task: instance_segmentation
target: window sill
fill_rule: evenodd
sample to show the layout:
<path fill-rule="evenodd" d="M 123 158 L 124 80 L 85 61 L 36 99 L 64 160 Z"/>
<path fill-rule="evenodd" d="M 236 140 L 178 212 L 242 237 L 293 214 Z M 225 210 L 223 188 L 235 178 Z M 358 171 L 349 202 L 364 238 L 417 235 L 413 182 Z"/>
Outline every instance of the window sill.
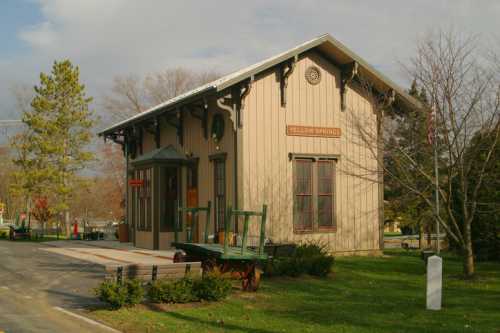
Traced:
<path fill-rule="evenodd" d="M 320 234 L 331 233 L 335 233 L 337 232 L 337 228 L 335 227 L 324 227 L 316 230 L 294 230 L 294 234 Z"/>

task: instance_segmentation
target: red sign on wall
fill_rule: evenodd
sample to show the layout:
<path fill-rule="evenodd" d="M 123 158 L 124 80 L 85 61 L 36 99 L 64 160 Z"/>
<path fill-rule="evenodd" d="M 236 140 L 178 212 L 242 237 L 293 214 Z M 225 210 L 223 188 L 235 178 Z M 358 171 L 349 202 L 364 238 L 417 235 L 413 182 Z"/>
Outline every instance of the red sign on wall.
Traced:
<path fill-rule="evenodd" d="M 144 180 L 140 179 L 129 179 L 128 184 L 129 182 L 129 186 L 134 187 L 140 187 L 144 185 Z"/>

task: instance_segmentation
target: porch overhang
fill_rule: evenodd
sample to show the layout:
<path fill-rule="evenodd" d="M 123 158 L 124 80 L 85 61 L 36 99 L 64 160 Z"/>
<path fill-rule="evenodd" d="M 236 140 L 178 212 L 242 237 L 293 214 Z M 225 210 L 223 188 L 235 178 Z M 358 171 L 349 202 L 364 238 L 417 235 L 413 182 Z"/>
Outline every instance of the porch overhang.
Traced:
<path fill-rule="evenodd" d="M 142 155 L 131 161 L 132 165 L 135 166 L 147 165 L 156 164 L 185 164 L 190 161 L 185 154 L 179 152 L 171 145 L 165 147 L 156 149 Z"/>

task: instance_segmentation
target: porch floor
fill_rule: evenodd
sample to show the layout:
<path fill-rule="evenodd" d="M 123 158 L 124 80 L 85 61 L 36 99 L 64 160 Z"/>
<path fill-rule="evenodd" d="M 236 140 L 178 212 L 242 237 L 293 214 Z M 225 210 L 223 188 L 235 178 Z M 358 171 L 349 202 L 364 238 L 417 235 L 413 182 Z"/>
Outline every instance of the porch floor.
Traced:
<path fill-rule="evenodd" d="M 57 241 L 43 243 L 50 246 L 41 249 L 42 250 L 58 254 L 67 256 L 101 265 L 126 264 L 161 265 L 173 263 L 174 250 L 158 251 L 136 248 L 130 243 L 121 243 L 117 241 L 89 241 L 69 240 L 67 241 Z"/>

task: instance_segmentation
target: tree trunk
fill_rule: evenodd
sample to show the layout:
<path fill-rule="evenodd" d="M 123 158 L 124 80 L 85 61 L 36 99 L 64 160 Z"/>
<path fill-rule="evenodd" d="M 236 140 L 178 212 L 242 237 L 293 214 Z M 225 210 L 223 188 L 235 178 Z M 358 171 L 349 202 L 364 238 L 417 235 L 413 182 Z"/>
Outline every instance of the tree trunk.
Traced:
<path fill-rule="evenodd" d="M 424 230 L 422 221 L 421 220 L 418 224 L 419 232 L 419 249 L 423 249 L 423 244 Z"/>
<path fill-rule="evenodd" d="M 463 257 L 464 263 L 463 261 L 464 267 L 464 274 L 465 278 L 472 278 L 475 272 L 474 257 L 472 244 L 470 223 L 466 223 L 464 230 L 464 242 L 465 242 L 463 251 L 464 253 Z"/>
<path fill-rule="evenodd" d="M 427 248 L 431 248 L 432 247 L 431 240 L 432 229 L 431 228 L 428 224 L 426 227 L 427 239 Z"/>
<path fill-rule="evenodd" d="M 70 217 L 69 210 L 66 210 L 64 214 L 65 216 L 64 220 L 65 226 L 66 237 L 70 239 L 71 233 Z"/>

